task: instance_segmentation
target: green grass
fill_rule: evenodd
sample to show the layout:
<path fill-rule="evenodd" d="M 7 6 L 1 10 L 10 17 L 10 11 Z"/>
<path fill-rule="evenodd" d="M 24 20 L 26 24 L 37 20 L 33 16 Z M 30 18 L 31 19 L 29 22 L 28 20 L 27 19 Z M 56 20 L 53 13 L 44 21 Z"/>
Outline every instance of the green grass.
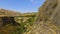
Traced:
<path fill-rule="evenodd" d="M 22 34 L 26 32 L 28 28 L 32 26 L 34 22 L 34 18 L 36 17 L 30 17 L 30 19 L 29 19 L 25 22 L 20 23 L 20 26 L 17 27 L 19 28 L 14 31 L 10 33 L 12 34 Z M 17 21 L 18 22 L 19 22 L 19 18 L 17 19 L 16 17 Z"/>

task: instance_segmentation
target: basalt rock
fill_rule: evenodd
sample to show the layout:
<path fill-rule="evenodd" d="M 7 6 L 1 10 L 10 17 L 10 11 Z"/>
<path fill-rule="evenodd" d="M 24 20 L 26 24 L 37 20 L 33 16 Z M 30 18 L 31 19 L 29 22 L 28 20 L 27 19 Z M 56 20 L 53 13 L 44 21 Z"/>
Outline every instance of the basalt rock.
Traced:
<path fill-rule="evenodd" d="M 38 13 L 36 17 L 36 19 L 33 26 L 29 32 L 26 34 L 60 34 L 60 0 L 46 0 L 46 2 L 39 8 Z"/>
<path fill-rule="evenodd" d="M 2 22 L 3 22 L 2 26 L 4 26 L 8 24 L 16 25 L 20 25 L 14 20 L 14 17 L 1 17 Z"/>
<path fill-rule="evenodd" d="M 17 23 L 14 19 L 14 17 L 16 17 L 20 15 L 20 13 L 19 12 L 15 12 L 11 10 L 1 9 L 0 10 L 0 23 L 1 25 L 0 26 L 8 24 L 12 24 L 11 23 L 16 25 Z"/>

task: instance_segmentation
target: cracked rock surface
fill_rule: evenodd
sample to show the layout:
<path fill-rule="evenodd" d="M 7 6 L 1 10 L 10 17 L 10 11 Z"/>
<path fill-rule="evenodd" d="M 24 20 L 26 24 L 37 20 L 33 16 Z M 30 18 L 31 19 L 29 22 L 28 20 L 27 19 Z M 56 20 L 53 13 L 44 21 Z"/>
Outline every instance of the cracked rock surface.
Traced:
<path fill-rule="evenodd" d="M 32 28 L 31 27 L 31 31 L 30 31 L 26 34 L 60 34 L 60 0 L 46 0 L 46 1 L 41 7 L 40 9 L 39 7 L 38 13 L 36 17 L 36 19 Z"/>

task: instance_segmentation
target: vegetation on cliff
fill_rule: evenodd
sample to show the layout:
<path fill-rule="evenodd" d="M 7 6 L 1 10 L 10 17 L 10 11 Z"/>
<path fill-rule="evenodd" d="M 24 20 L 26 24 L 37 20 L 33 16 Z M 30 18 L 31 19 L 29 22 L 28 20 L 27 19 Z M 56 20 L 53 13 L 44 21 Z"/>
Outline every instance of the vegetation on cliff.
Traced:
<path fill-rule="evenodd" d="M 10 23 L 0 27 L 0 34 L 23 34 L 29 31 L 30 30 L 32 25 L 33 25 L 34 21 L 34 19 L 37 13 L 36 12 L 26 13 L 21 13 L 15 12 L 8 10 L 2 9 L 1 8 L 0 13 L 2 12 L 2 14 L 0 14 L 1 17 L 0 18 L 2 20 L 3 21 L 1 18 L 3 17 L 3 18 L 6 17 L 9 19 L 13 17 L 14 17 L 15 23 L 16 21 L 16 25 L 18 22 L 18 25 L 17 26 L 12 24 L 13 23 Z M 3 25 L 3 22 L 1 22 L 0 21 L 0 25 L 2 23 Z M 16 14 L 16 15 L 15 16 L 15 14 Z M 3 15 L 4 16 L 2 16 L 2 15 Z M 17 16 L 18 15 L 20 16 Z M 6 21 L 6 20 L 5 19 L 5 21 Z M 4 22 L 4 23 L 5 23 L 6 22 Z"/>

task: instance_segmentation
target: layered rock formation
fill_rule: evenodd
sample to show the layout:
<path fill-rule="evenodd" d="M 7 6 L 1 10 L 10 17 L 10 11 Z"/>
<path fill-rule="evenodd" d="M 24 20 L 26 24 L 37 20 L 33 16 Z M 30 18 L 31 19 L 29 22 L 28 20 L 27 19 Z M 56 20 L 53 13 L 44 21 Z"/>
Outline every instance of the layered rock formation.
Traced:
<path fill-rule="evenodd" d="M 15 17 L 20 15 L 20 13 L 11 11 L 9 10 L 0 9 L 0 34 L 8 34 L 17 29 L 17 27 L 18 23 L 14 20 L 14 16 Z"/>
<path fill-rule="evenodd" d="M 14 17 L 19 16 L 21 14 L 19 12 L 15 12 L 11 10 L 0 9 L 0 25 L 1 23 L 0 27 L 3 23 L 3 25 L 11 23 L 16 23 L 14 19 Z"/>
<path fill-rule="evenodd" d="M 46 0 L 46 2 L 41 6 L 43 7 L 39 8 L 38 13 L 36 17 L 36 19 L 32 28 L 31 31 L 30 31 L 26 34 L 60 34 L 60 0 Z"/>

